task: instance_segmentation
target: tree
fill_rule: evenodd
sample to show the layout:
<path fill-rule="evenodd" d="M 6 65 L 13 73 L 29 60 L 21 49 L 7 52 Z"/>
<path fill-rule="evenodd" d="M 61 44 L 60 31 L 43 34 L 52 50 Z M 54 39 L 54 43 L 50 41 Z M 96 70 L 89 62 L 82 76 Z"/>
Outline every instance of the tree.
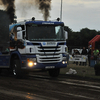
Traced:
<path fill-rule="evenodd" d="M 88 43 L 91 39 L 97 35 L 99 35 L 100 33 L 100 31 L 97 32 L 96 30 L 91 30 L 87 28 L 84 28 L 82 29 L 78 32 L 74 32 L 67 26 L 64 27 L 64 28 L 68 33 L 68 38 L 67 43 L 68 47 L 74 47 L 72 48 L 77 47 L 77 48 L 81 47 L 82 49 L 83 46 L 88 47 Z"/>

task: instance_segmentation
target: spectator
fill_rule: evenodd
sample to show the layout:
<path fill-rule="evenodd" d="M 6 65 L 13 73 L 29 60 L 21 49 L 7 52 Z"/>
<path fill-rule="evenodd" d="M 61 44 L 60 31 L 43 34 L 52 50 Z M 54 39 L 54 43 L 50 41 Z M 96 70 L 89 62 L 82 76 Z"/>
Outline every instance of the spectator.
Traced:
<path fill-rule="evenodd" d="M 88 61 L 90 67 L 90 63 L 91 53 L 91 45 L 89 45 L 88 48 L 88 53 L 87 51 L 88 55 Z"/>
<path fill-rule="evenodd" d="M 78 50 L 74 50 L 74 54 L 72 55 L 74 58 L 74 55 L 80 55 L 79 51 Z M 77 64 L 75 65 L 78 65 L 78 62 L 73 62 Z"/>
<path fill-rule="evenodd" d="M 87 51 L 85 47 L 84 46 L 81 54 L 83 55 L 87 55 Z"/>
<path fill-rule="evenodd" d="M 74 56 L 76 51 L 75 49 L 72 55 L 73 58 Z M 72 63 L 75 64 L 75 61 Z"/>
<path fill-rule="evenodd" d="M 81 55 L 87 55 L 87 51 L 85 47 L 83 47 Z M 86 62 L 81 63 L 81 61 L 79 65 L 81 65 L 81 64 L 86 66 Z"/>
<path fill-rule="evenodd" d="M 96 47 L 94 51 L 93 50 L 94 60 L 97 60 L 97 56 L 99 55 L 99 51 Z"/>

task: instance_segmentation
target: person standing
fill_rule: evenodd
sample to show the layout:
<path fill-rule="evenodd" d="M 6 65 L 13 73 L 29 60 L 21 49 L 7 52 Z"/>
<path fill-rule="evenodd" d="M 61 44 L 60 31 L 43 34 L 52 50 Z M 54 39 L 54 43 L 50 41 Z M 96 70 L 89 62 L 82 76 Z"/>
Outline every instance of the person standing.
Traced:
<path fill-rule="evenodd" d="M 85 47 L 83 47 L 81 55 L 87 55 L 87 51 Z M 86 62 L 83 62 L 82 65 L 85 65 L 86 67 Z M 81 65 L 81 61 L 80 64 Z"/>
<path fill-rule="evenodd" d="M 90 67 L 90 63 L 91 55 L 91 45 L 89 45 L 88 48 L 88 53 L 87 51 L 88 55 L 88 61 Z"/>
<path fill-rule="evenodd" d="M 77 49 L 75 50 L 74 48 L 74 54 L 73 52 L 72 56 L 75 57 L 75 55 L 80 55 L 79 51 Z M 73 65 L 75 63 L 77 66 L 78 64 L 77 60 L 76 63 L 74 60 Z"/>
<path fill-rule="evenodd" d="M 94 60 L 97 60 L 97 58 L 99 54 L 99 51 L 96 47 L 94 51 L 93 50 Z"/>
<path fill-rule="evenodd" d="M 83 55 L 87 55 L 87 51 L 85 47 L 84 46 L 81 54 Z"/>

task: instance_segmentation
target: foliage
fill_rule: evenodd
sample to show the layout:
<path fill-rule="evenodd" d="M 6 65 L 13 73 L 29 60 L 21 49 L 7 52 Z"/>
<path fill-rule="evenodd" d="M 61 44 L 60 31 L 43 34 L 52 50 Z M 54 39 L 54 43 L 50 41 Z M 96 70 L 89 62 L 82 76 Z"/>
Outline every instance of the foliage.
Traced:
<path fill-rule="evenodd" d="M 68 47 L 81 47 L 81 49 L 84 45 L 87 49 L 88 45 L 88 43 L 91 39 L 97 35 L 99 35 L 100 33 L 100 31 L 93 30 L 87 29 L 89 28 L 84 28 L 82 29 L 78 32 L 73 32 L 72 29 L 71 29 L 67 26 L 64 27 L 65 31 L 69 32 L 68 33 L 68 38 L 67 43 Z"/>

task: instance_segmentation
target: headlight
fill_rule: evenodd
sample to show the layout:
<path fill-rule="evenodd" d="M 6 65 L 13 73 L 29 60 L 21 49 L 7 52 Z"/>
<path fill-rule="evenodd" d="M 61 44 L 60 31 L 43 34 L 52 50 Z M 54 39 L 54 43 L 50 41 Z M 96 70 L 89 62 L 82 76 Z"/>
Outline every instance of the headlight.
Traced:
<path fill-rule="evenodd" d="M 36 58 L 27 58 L 27 62 L 29 67 L 31 67 L 35 65 L 37 65 Z"/>
<path fill-rule="evenodd" d="M 35 64 L 31 61 L 29 61 L 28 64 L 29 67 L 31 67 Z"/>
<path fill-rule="evenodd" d="M 62 61 L 63 64 L 67 64 L 67 61 Z"/>
<path fill-rule="evenodd" d="M 37 65 L 37 63 L 35 62 L 29 61 L 28 64 L 29 67 L 31 67 L 35 65 Z"/>

